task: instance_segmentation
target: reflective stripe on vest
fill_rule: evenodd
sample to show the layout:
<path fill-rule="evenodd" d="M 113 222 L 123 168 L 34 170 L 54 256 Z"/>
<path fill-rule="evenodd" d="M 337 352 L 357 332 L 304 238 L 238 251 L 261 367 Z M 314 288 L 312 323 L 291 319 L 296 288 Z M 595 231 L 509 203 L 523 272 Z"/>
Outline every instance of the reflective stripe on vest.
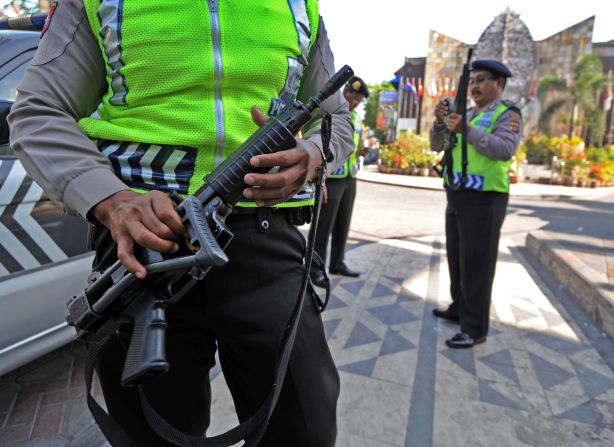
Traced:
<path fill-rule="evenodd" d="M 492 159 L 481 154 L 469 143 L 467 146 L 467 176 L 465 185 L 465 189 L 470 189 L 484 191 L 509 192 L 509 185 L 508 172 L 510 161 L 502 161 Z M 493 110 L 478 113 L 470 122 L 472 126 L 479 128 L 490 134 L 493 130 L 498 118 L 510 107 L 504 104 L 500 104 Z M 460 185 L 462 168 L 461 164 L 462 150 L 461 148 L 462 138 L 458 138 L 452 154 L 453 158 L 454 181 L 456 186 Z M 448 184 L 447 176 L 444 176 L 444 183 Z"/>
<path fill-rule="evenodd" d="M 354 150 L 343 164 L 342 166 L 328 176 L 330 178 L 337 179 L 346 177 L 349 175 L 354 178 L 357 176 L 358 166 L 358 154 L 360 146 L 361 129 L 360 122 L 360 116 L 352 110 L 352 116 L 354 128 L 354 143 L 355 147 Z"/>
<path fill-rule="evenodd" d="M 112 146 L 117 149 L 105 151 L 119 177 L 135 190 L 159 189 L 162 183 L 181 192 L 193 193 L 202 185 L 204 177 L 233 152 L 257 129 L 251 118 L 250 110 L 253 105 L 272 115 L 279 113 L 288 102 L 295 100 L 310 49 L 316 38 L 319 15 L 317 0 L 246 0 L 242 1 L 142 0 L 84 0 L 89 23 L 97 38 L 106 64 L 108 89 L 96 114 L 81 120 L 80 125 L 89 137 L 100 142 L 101 152 Z M 293 200 L 286 206 L 297 206 L 308 202 L 303 194 L 301 200 Z"/>

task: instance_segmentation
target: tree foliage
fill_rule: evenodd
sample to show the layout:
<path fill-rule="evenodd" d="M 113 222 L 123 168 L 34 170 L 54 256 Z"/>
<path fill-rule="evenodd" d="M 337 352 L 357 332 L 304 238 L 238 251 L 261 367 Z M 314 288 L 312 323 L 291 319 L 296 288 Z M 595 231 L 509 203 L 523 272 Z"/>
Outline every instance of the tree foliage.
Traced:
<path fill-rule="evenodd" d="M 540 131 L 548 135 L 552 135 L 553 123 L 556 119 L 557 113 L 567 107 L 571 112 L 572 117 L 567 119 L 570 130 L 575 124 L 574 113 L 577 106 L 583 125 L 583 136 L 589 145 L 592 141 L 598 144 L 602 142 L 605 129 L 603 112 L 599 105 L 599 95 L 603 91 L 607 77 L 603 72 L 602 62 L 596 55 L 584 55 L 578 59 L 570 82 L 552 75 L 545 76 L 540 79 L 538 87 L 538 96 L 545 105 L 539 123 Z M 553 91 L 558 92 L 553 98 L 548 98 L 548 94 Z"/>

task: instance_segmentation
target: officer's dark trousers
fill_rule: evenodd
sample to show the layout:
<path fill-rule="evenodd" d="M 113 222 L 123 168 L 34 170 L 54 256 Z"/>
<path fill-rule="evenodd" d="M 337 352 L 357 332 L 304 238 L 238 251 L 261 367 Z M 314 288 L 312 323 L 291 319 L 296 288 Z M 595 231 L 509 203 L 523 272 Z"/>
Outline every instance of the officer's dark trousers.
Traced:
<path fill-rule="evenodd" d="M 448 265 L 451 284 L 450 289 L 453 302 L 449 309 L 450 313 L 457 314 L 460 319 L 461 330 L 474 338 L 486 336 L 488 332 L 492 284 L 494 279 L 500 232 L 504 220 L 509 195 L 503 193 L 474 191 L 470 190 L 453 191 L 447 190 L 446 229 L 446 238 Z"/>
<path fill-rule="evenodd" d="M 356 179 L 349 176 L 341 179 L 327 179 L 326 183 L 328 198 L 327 203 L 323 205 L 319 221 L 314 248 L 326 265 L 327 248 L 329 235 L 331 239 L 331 256 L 329 266 L 329 270 L 339 269 L 343 265 L 347 240 L 349 233 L 353 208 L 356 194 Z"/>
<path fill-rule="evenodd" d="M 253 414 L 271 391 L 273 372 L 281 338 L 295 303 L 303 273 L 304 239 L 298 230 L 287 222 L 282 212 L 276 212 L 269 217 L 270 227 L 264 234 L 257 227 L 257 214 L 231 215 L 226 221 L 235 236 L 226 251 L 230 261 L 225 267 L 212 269 L 201 283 L 177 303 L 168 306 L 167 354 L 171 371 L 144 386 L 152 406 L 175 427 L 195 435 L 202 435 L 208 427 L 211 398 L 209 371 L 215 364 L 214 355 L 217 348 L 222 369 L 232 395 L 239 418 L 244 420 Z M 320 316 L 309 294 L 306 299 L 287 373 L 279 400 L 260 446 L 298 446 L 321 447 L 334 445 L 336 434 L 336 404 L 339 392 L 339 378 L 327 345 Z M 136 390 L 119 386 L 126 348 L 118 341 L 104 350 L 97 368 L 101 381 L 104 397 L 111 415 L 144 447 L 169 445 L 154 434 L 143 418 Z M 115 249 L 106 230 L 98 232 L 97 257 L 99 267 L 112 263 Z"/>

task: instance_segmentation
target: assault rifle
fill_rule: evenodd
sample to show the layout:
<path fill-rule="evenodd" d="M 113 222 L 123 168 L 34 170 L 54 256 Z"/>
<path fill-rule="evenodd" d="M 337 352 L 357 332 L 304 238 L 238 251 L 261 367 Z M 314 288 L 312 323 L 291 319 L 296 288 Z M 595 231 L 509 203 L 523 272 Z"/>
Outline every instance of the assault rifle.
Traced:
<path fill-rule="evenodd" d="M 467 105 L 470 65 L 470 61 L 472 56 L 472 50 L 470 47 L 466 62 L 463 66 L 462 73 L 458 85 L 456 100 L 453 105 L 454 107 L 454 112 L 462 116 L 461 123 L 461 165 L 462 171 L 460 179 L 455 179 L 453 168 L 453 159 L 452 152 L 456 144 L 458 134 L 447 131 L 447 136 L 442 159 L 434 168 L 437 174 L 442 178 L 445 173 L 448 181 L 446 186 L 451 189 L 456 190 L 463 187 L 466 182 L 467 158 Z M 453 107 L 451 101 L 446 99 L 449 107 Z"/>
<path fill-rule="evenodd" d="M 138 260 L 147 268 L 147 276 L 143 281 L 127 271 L 118 261 L 97 276 L 84 293 L 68 302 L 68 323 L 74 326 L 81 338 L 95 338 L 114 333 L 120 326 L 132 326 L 131 338 L 121 381 L 124 386 L 140 385 L 166 372 L 170 368 L 165 353 L 165 339 L 166 327 L 165 310 L 167 306 L 181 299 L 198 281 L 202 280 L 212 266 L 223 266 L 228 260 L 224 250 L 234 236 L 224 223 L 234 204 L 243 199 L 242 192 L 246 186 L 242 178 L 249 172 L 267 172 L 269 168 L 255 168 L 249 163 L 252 157 L 289 149 L 296 146 L 295 136 L 323 101 L 343 86 L 354 73 L 347 64 L 330 79 L 319 93 L 304 104 L 297 101 L 289 104 L 280 115 L 271 118 L 209 175 L 204 180 L 204 185 L 195 194 L 182 200 L 179 195 L 170 196 L 177 204 L 176 209 L 190 237 L 176 254 L 169 255 L 138 247 L 135 253 Z"/>

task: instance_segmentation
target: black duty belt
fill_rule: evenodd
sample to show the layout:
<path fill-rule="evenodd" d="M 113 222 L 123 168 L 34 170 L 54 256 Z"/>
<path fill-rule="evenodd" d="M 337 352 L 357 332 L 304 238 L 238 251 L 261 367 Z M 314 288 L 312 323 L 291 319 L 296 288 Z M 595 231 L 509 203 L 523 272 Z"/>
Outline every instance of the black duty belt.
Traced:
<path fill-rule="evenodd" d="M 289 222 L 294 225 L 300 226 L 311 222 L 313 210 L 313 206 L 290 207 L 245 207 L 235 206 L 232 211 L 232 214 L 240 215 L 249 214 L 267 215 L 274 214 L 283 213 L 288 221 Z"/>

